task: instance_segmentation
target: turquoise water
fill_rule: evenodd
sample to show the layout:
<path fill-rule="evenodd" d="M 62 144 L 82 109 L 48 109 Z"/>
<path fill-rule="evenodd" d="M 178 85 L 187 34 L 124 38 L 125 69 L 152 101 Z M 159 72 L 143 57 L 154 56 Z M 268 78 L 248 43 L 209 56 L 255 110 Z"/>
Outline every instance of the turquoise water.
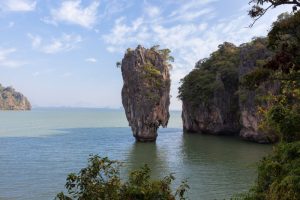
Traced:
<path fill-rule="evenodd" d="M 168 128 L 164 129 L 160 128 L 157 143 L 136 143 L 127 122 L 123 111 L 118 111 L 95 109 L 35 109 L 29 112 L 0 112 L 0 199 L 34 200 L 53 199 L 58 192 L 64 190 L 65 178 L 69 172 L 78 172 L 81 168 L 86 166 L 87 157 L 91 154 L 97 154 L 119 160 L 124 162 L 124 169 L 121 174 L 125 177 L 127 171 L 134 169 L 146 163 L 152 168 L 154 177 L 161 177 L 172 172 L 176 174 L 177 182 L 187 178 L 191 188 L 189 194 L 190 199 L 222 199 L 231 197 L 235 193 L 247 190 L 253 183 L 255 179 L 255 163 L 270 151 L 271 146 L 251 143 L 230 137 L 221 137 L 193 134 L 183 134 L 180 112 L 172 112 Z"/>

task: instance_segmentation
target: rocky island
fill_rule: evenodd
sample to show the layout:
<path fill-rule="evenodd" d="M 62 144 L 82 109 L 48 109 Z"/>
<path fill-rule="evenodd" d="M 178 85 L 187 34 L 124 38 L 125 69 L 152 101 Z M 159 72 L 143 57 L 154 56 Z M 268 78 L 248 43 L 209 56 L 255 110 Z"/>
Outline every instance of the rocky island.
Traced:
<path fill-rule="evenodd" d="M 267 48 L 267 38 L 257 38 L 252 41 L 239 46 L 226 42 L 220 45 L 218 50 L 212 53 L 209 58 L 200 60 L 196 64 L 195 69 L 182 79 L 182 84 L 179 90 L 179 98 L 183 101 L 182 112 L 183 128 L 185 132 L 196 132 L 219 135 L 237 135 L 246 140 L 254 141 L 260 143 L 271 143 L 277 141 L 277 136 L 271 131 L 260 130 L 259 125 L 262 119 L 258 113 L 258 106 L 263 107 L 267 105 L 263 98 L 268 92 L 276 93 L 278 87 L 273 83 L 265 83 L 255 88 L 245 88 L 242 83 L 246 75 L 257 67 L 264 64 L 266 60 L 273 55 Z"/>
<path fill-rule="evenodd" d="M 10 87 L 3 87 L 0 83 L 0 110 L 29 110 L 31 109 L 31 105 L 27 98 L 22 94 L 16 91 L 15 90 L 14 88 Z"/>
<path fill-rule="evenodd" d="M 148 142 L 155 141 L 157 136 L 157 129 L 161 126 L 166 127 L 169 119 L 170 89 L 170 78 L 169 69 L 171 66 L 168 62 L 173 59 L 169 54 L 171 50 L 165 49 L 158 49 L 160 46 L 155 46 L 149 49 L 147 49 L 139 45 L 135 50 L 128 49 L 121 63 L 117 63 L 121 66 L 122 75 L 124 84 L 122 90 L 122 101 L 126 114 L 127 119 L 132 130 L 133 134 L 137 141 L 144 142 Z"/>

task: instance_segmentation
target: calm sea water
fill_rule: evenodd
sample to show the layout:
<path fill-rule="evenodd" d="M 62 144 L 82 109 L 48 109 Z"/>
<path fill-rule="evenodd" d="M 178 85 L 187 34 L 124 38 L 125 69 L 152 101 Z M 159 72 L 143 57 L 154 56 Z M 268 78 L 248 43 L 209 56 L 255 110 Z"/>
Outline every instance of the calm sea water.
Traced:
<path fill-rule="evenodd" d="M 152 168 L 154 177 L 161 177 L 167 175 L 171 172 L 175 174 L 177 180 L 175 184 L 180 182 L 180 180 L 187 179 L 191 187 L 189 194 L 190 199 L 203 200 L 230 198 L 233 194 L 247 190 L 254 182 L 256 176 L 255 163 L 270 151 L 271 146 L 251 143 L 230 137 L 221 137 L 193 134 L 183 134 L 180 112 L 172 112 L 168 128 L 164 129 L 160 128 L 157 143 L 136 143 L 133 137 L 123 112 L 97 109 L 35 109 L 29 112 L 0 112 L 0 200 L 7 200 L 44 200 L 53 199 L 57 193 L 64 190 L 65 179 L 68 173 L 75 172 L 86 166 L 87 160 L 90 154 L 97 154 L 119 160 L 124 162 L 123 176 L 128 171 L 136 168 L 146 163 Z"/>

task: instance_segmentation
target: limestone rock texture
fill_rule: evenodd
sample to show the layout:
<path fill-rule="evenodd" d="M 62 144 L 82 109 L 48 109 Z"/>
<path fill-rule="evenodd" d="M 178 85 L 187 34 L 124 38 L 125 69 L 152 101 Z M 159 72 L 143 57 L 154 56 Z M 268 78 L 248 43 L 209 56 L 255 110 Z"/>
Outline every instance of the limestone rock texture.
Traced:
<path fill-rule="evenodd" d="M 195 70 L 185 77 L 183 86 L 179 89 L 182 96 L 182 110 L 183 128 L 185 132 L 198 132 L 207 134 L 222 135 L 230 135 L 237 134 L 240 129 L 238 107 L 238 96 L 235 94 L 238 89 L 238 69 L 236 56 L 238 55 L 238 48 L 230 43 L 224 43 L 218 47 L 220 48 L 217 57 L 204 61 L 199 61 L 196 65 Z M 222 61 L 223 57 L 232 61 L 229 64 L 224 62 L 224 67 L 217 66 Z"/>
<path fill-rule="evenodd" d="M 151 142 L 156 140 L 159 126 L 166 127 L 169 119 L 170 89 L 170 76 L 169 71 L 170 65 L 168 61 L 170 51 L 168 49 L 160 50 L 156 48 L 147 49 L 139 45 L 135 50 L 128 49 L 121 63 L 121 70 L 124 84 L 122 90 L 122 102 L 129 125 L 131 128 L 136 141 L 145 142 Z"/>
<path fill-rule="evenodd" d="M 10 87 L 3 87 L 0 83 L 0 110 L 31 110 L 31 105 L 27 98 L 22 94 L 16 91 L 15 90 L 14 88 Z"/>
<path fill-rule="evenodd" d="M 183 128 L 186 133 L 202 133 L 218 135 L 222 134 L 239 136 L 242 139 L 259 143 L 274 143 L 279 139 L 272 130 L 263 130 L 260 126 L 263 117 L 259 113 L 259 106 L 266 109 L 268 105 L 262 98 L 270 93 L 276 94 L 281 86 L 273 82 L 266 81 L 253 90 L 245 88 L 242 83 L 245 76 L 256 69 L 259 65 L 272 56 L 272 52 L 267 49 L 267 40 L 264 38 L 257 38 L 251 42 L 236 46 L 226 42 L 220 46 L 218 50 L 212 53 L 208 59 L 203 59 L 196 63 L 195 69 L 188 74 L 183 80 L 179 90 L 179 97 L 182 101 L 182 112 Z"/>
<path fill-rule="evenodd" d="M 183 101 L 182 108 L 182 112 L 183 128 L 185 132 L 198 132 L 207 134 L 222 135 L 230 135 L 237 134 L 240 129 L 238 109 L 238 99 L 234 93 L 236 91 L 229 88 L 224 87 L 222 80 L 217 80 L 221 83 L 221 88 L 215 90 L 212 98 L 209 104 L 202 103 L 197 106 L 193 106 L 189 101 Z M 218 76 L 215 78 L 218 79 Z"/>
<path fill-rule="evenodd" d="M 239 134 L 240 137 L 246 140 L 254 141 L 260 143 L 272 143 L 277 142 L 278 138 L 274 132 L 264 130 L 263 132 L 260 128 L 259 125 L 262 119 L 262 118 L 258 113 L 258 104 L 262 107 L 267 107 L 268 105 L 266 103 L 257 103 L 259 101 L 259 97 L 261 97 L 270 93 L 276 94 L 279 90 L 279 85 L 275 83 L 265 82 L 260 85 L 256 90 L 247 90 L 242 87 L 239 88 L 240 95 L 239 100 L 240 116 L 241 130 Z M 240 56 L 239 77 L 240 81 L 247 73 L 249 73 L 255 69 L 258 61 L 267 59 L 272 56 L 272 53 L 267 49 L 266 45 L 245 44 L 241 47 Z"/>

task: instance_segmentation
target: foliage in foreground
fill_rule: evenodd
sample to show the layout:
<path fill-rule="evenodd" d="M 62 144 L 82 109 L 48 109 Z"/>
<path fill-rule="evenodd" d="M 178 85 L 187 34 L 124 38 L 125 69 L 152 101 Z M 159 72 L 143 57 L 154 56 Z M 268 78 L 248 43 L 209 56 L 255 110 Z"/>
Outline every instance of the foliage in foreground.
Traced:
<path fill-rule="evenodd" d="M 275 129 L 275 130 L 280 137 L 282 142 L 291 142 L 300 140 L 300 52 L 300 40 L 299 36 L 300 32 L 300 12 L 296 12 L 293 16 L 285 13 L 280 15 L 277 21 L 273 23 L 273 26 L 268 35 L 268 47 L 274 52 L 274 56 L 266 62 L 266 64 L 258 68 L 245 76 L 245 82 L 249 87 L 259 85 L 265 81 L 276 81 L 280 86 L 280 90 L 278 94 L 270 94 L 266 97 L 268 101 L 268 109 L 260 108 L 260 110 L 264 117 L 264 121 L 262 127 Z"/>
<path fill-rule="evenodd" d="M 186 181 L 182 181 L 182 183 L 174 193 L 172 190 L 171 185 L 175 178 L 172 174 L 169 175 L 160 180 L 150 180 L 150 174 L 151 170 L 147 165 L 137 170 L 131 172 L 127 182 L 122 182 L 120 176 L 120 163 L 117 161 L 111 161 L 106 157 L 102 158 L 97 155 L 89 157 L 88 166 L 84 168 L 77 174 L 72 173 L 68 175 L 66 184 L 65 186 L 68 192 L 68 196 L 61 192 L 62 193 L 57 194 L 56 200 L 71 200 L 75 199 L 82 200 L 152 200 L 176 200 L 174 199 L 186 200 L 185 196 L 186 192 L 189 188 Z"/>
<path fill-rule="evenodd" d="M 258 177 L 255 186 L 247 193 L 233 199 L 256 200 L 296 200 L 300 199 L 300 142 L 286 143 L 282 143 L 274 147 L 273 151 L 270 155 L 266 157 L 259 163 L 258 170 Z"/>
<path fill-rule="evenodd" d="M 288 15 L 284 14 L 279 17 L 278 21 L 273 24 L 272 30 L 268 33 L 269 42 L 269 46 L 275 53 L 274 57 L 260 70 L 272 70 L 265 74 L 265 79 L 274 80 L 280 83 L 280 90 L 278 94 L 268 96 L 268 100 L 269 106 L 266 110 L 262 110 L 264 118 L 264 127 L 271 127 L 277 131 L 281 139 L 281 143 L 274 147 L 273 152 L 259 163 L 258 170 L 258 177 L 255 186 L 247 193 L 239 196 L 235 199 L 254 200 L 296 200 L 300 199 L 300 53 L 300 40 L 299 36 L 300 32 L 300 11 L 292 15 Z M 262 79 L 256 77 L 254 73 L 248 75 L 248 79 L 256 84 L 260 84 Z"/>

